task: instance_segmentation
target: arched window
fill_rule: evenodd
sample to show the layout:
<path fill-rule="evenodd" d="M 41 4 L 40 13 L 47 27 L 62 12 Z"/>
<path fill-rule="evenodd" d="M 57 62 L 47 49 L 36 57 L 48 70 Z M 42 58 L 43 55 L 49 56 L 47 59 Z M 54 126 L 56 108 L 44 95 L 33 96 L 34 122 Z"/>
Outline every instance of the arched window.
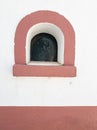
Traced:
<path fill-rule="evenodd" d="M 18 25 L 15 35 L 15 64 L 13 68 L 13 75 L 16 76 L 45 76 L 68 77 L 72 77 L 76 76 L 76 67 L 74 66 L 75 52 L 75 34 L 72 26 L 67 19 L 63 16 L 55 12 L 49 11 L 39 11 L 32 13 L 23 18 Z"/>
<path fill-rule="evenodd" d="M 57 42 L 55 38 L 50 34 L 46 33 L 40 33 L 38 34 L 32 38 L 30 48 L 30 61 L 42 61 L 47 62 L 45 61 L 53 62 L 51 61 L 56 62 L 57 62 Z"/>

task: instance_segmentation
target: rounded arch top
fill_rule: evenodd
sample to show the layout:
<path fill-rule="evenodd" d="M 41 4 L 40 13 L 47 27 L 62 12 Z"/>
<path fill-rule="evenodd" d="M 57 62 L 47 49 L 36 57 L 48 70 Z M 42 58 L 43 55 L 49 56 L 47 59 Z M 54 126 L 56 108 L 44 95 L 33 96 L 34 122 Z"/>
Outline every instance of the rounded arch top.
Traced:
<path fill-rule="evenodd" d="M 38 11 L 30 14 L 24 17 L 19 23 L 16 30 L 15 37 L 15 63 L 18 64 L 26 64 L 26 51 L 25 47 L 26 45 L 26 40 L 27 34 L 30 28 L 34 25 L 40 23 L 51 23 L 55 25 L 61 29 L 64 35 L 65 39 L 65 43 L 64 58 L 64 64 L 67 65 L 74 65 L 74 59 L 75 51 L 74 53 L 75 39 L 75 35 L 74 30 L 72 26 L 68 20 L 63 16 L 58 13 L 51 11 L 44 10 L 42 11 Z"/>

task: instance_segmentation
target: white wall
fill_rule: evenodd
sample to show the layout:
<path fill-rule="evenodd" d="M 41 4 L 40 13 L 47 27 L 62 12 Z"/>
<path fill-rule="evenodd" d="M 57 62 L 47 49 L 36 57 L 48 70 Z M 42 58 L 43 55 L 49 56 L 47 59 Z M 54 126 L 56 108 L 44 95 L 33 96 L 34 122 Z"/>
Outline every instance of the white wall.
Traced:
<path fill-rule="evenodd" d="M 96 0 L 66 0 L 62 1 L 58 0 L 29 0 L 31 1 L 25 0 L 0 0 L 0 106 L 4 105 L 7 106 L 35 106 L 58 106 L 58 105 L 62 106 L 89 105 L 97 105 L 97 7 Z M 38 10 L 50 10 L 58 12 L 66 17 L 70 21 L 74 28 L 76 33 L 76 52 L 75 63 L 77 67 L 77 78 L 53 78 L 21 77 L 13 77 L 12 72 L 14 61 L 14 40 L 15 30 L 20 20 L 26 15 L 32 12 Z"/>

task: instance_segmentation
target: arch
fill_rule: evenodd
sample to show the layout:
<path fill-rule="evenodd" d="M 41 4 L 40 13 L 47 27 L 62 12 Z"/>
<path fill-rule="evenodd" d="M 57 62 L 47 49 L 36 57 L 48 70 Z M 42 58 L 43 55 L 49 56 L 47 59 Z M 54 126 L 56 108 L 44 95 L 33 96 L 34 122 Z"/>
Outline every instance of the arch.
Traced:
<path fill-rule="evenodd" d="M 30 47 L 30 43 L 32 38 L 36 35 L 40 33 L 46 33 L 50 34 L 55 37 L 56 41 L 57 39 L 58 53 L 58 63 L 63 64 L 64 64 L 64 52 L 65 40 L 64 35 L 60 28 L 55 25 L 54 24 L 45 22 L 46 23 L 39 23 L 32 26 L 29 30 L 26 37 L 26 64 L 29 63 L 30 59 L 30 52 L 29 54 Z"/>
<path fill-rule="evenodd" d="M 13 71 L 14 75 L 18 76 L 22 75 L 21 76 L 63 76 L 69 77 L 77 75 L 76 74 L 76 69 L 74 65 L 75 55 L 75 35 L 74 30 L 72 26 L 68 20 L 63 16 L 55 12 L 51 11 L 39 11 L 32 13 L 23 18 L 18 25 L 16 30 L 14 42 L 15 42 L 14 50 L 15 60 L 15 64 L 13 68 Z M 38 66 L 39 69 L 40 75 L 37 73 L 39 72 L 35 73 L 35 69 L 36 66 L 28 66 L 26 63 L 26 42 L 27 34 L 30 29 L 30 28 L 39 23 L 49 23 L 53 24 L 58 27 L 62 31 L 65 38 L 64 41 L 64 46 L 65 44 L 64 51 L 64 65 L 62 66 L 47 66 L 49 72 L 45 71 L 47 70 L 46 66 Z M 44 73 L 42 75 L 41 72 L 43 69 L 44 71 Z M 60 72 L 56 72 L 59 71 L 60 69 Z M 25 69 L 23 68 L 24 66 L 25 68 Z M 61 72 L 64 71 L 66 72 Z M 37 71 L 37 67 L 36 69 Z M 34 71 L 33 69 L 34 68 Z M 69 71 L 66 71 L 67 70 Z M 58 74 L 59 73 L 61 74 Z"/>

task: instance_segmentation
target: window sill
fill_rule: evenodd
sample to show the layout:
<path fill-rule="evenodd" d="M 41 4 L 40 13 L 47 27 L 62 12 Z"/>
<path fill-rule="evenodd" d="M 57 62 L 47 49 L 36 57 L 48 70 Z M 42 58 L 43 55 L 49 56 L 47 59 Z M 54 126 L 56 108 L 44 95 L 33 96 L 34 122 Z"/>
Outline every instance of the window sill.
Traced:
<path fill-rule="evenodd" d="M 30 65 L 43 66 L 43 65 L 46 66 L 61 66 L 63 64 L 56 62 L 52 62 L 44 61 L 40 62 L 42 61 L 32 61 L 30 62 L 26 65 Z"/>
<path fill-rule="evenodd" d="M 40 66 L 35 65 L 31 66 L 33 65 L 23 65 L 15 64 L 13 68 L 13 75 L 16 76 L 32 76 L 37 77 L 35 76 L 44 77 L 75 77 L 76 75 L 76 67 L 74 66 L 57 66 L 59 65 L 53 66 L 49 66 L 41 65 L 43 66 L 38 65 Z"/>

